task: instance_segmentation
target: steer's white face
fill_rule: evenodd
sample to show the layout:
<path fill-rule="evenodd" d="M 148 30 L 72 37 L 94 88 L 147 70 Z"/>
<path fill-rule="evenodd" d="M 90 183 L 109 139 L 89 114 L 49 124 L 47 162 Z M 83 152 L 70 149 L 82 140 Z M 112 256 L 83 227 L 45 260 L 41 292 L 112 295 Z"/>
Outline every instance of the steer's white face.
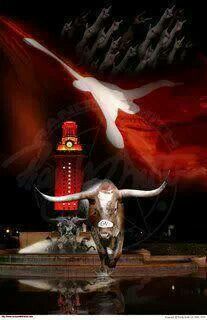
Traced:
<path fill-rule="evenodd" d="M 105 190 L 103 191 L 99 191 L 99 192 L 97 196 L 97 201 L 99 216 L 99 218 L 97 222 L 97 226 L 99 227 L 100 233 L 101 238 L 107 239 L 110 237 L 112 230 L 114 226 L 114 219 L 116 214 L 118 203 L 115 194 L 114 190 Z"/>
<path fill-rule="evenodd" d="M 98 193 L 98 197 L 101 209 L 102 209 L 104 214 L 107 214 L 107 208 L 109 207 L 109 203 L 112 202 L 113 194 L 113 190 L 109 191 L 101 191 Z"/>

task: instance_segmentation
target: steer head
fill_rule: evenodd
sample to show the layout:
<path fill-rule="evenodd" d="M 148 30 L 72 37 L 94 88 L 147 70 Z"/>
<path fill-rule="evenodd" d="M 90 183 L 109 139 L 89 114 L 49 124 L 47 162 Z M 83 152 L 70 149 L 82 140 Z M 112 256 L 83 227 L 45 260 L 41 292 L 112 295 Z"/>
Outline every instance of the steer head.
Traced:
<path fill-rule="evenodd" d="M 164 189 L 167 184 L 167 180 L 163 182 L 160 187 L 155 189 L 146 191 L 142 190 L 125 189 L 119 190 L 117 188 L 110 180 L 104 180 L 92 189 L 78 193 L 62 196 L 57 196 L 55 197 L 46 195 L 37 190 L 46 200 L 53 202 L 70 202 L 70 201 L 86 199 L 89 200 L 91 221 L 95 226 L 99 227 L 101 233 L 105 238 L 105 230 L 107 227 L 107 230 L 114 228 L 114 218 L 115 218 L 123 198 L 128 197 L 150 197 L 155 196 L 161 193 Z"/>
<path fill-rule="evenodd" d="M 98 228 L 99 237 L 103 240 L 109 240 L 114 234 L 114 230 L 117 226 L 117 219 L 119 210 L 118 208 L 120 205 L 121 199 L 118 198 L 118 190 L 113 183 L 109 181 L 105 181 L 101 183 L 94 196 L 89 202 L 90 203 L 89 212 L 90 221 L 92 225 Z"/>

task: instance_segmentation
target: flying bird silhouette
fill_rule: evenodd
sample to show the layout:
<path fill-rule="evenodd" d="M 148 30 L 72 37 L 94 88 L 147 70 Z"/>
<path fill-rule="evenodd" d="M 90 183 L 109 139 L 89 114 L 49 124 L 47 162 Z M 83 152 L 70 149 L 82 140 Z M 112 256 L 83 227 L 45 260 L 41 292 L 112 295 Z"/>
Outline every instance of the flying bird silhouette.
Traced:
<path fill-rule="evenodd" d="M 61 64 L 62 67 L 68 72 L 70 76 L 74 77 L 73 86 L 78 89 L 85 92 L 90 92 L 97 104 L 101 110 L 105 118 L 106 122 L 106 135 L 108 139 L 115 147 L 120 149 L 124 148 L 124 141 L 120 131 L 115 122 L 117 118 L 119 108 L 123 111 L 128 114 L 134 114 L 139 113 L 140 109 L 139 105 L 134 102 L 135 99 L 139 99 L 149 94 L 153 91 L 160 88 L 165 87 L 173 87 L 182 83 L 176 83 L 166 80 L 161 80 L 149 83 L 140 87 L 128 90 L 123 89 L 116 85 L 98 80 L 93 77 L 83 76 L 78 73 L 56 55 L 45 47 L 35 40 L 31 38 L 24 38 L 24 42 L 33 47 L 43 52 L 47 55 L 51 57 Z"/>

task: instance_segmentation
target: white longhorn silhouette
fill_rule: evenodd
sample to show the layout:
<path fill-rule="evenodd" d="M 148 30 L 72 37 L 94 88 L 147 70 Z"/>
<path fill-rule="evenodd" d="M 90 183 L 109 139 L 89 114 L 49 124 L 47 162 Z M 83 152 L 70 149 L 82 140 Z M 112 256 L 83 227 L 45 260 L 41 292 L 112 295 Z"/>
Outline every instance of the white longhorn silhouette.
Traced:
<path fill-rule="evenodd" d="M 82 91 L 90 92 L 97 104 L 101 110 L 105 118 L 106 122 L 106 134 L 109 141 L 117 148 L 124 148 L 124 143 L 123 138 L 115 122 L 118 114 L 119 109 L 129 114 L 137 114 L 140 110 L 139 106 L 133 101 L 136 99 L 142 98 L 153 91 L 162 87 L 172 87 L 180 84 L 181 83 L 176 83 L 166 80 L 161 80 L 154 82 L 152 82 L 134 89 L 125 90 L 113 84 L 97 80 L 96 78 L 92 77 L 83 76 L 78 73 L 56 55 L 50 51 L 45 47 L 35 40 L 31 38 L 24 38 L 24 42 L 33 47 L 43 52 L 49 56 L 53 58 L 62 65 L 62 66 L 70 75 L 76 79 L 73 82 L 73 86 Z"/>

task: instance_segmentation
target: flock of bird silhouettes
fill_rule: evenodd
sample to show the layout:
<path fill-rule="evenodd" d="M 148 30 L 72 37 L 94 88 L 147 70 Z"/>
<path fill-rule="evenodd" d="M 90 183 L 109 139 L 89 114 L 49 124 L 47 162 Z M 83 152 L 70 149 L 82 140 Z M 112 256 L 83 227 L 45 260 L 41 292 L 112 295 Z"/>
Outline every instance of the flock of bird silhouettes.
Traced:
<path fill-rule="evenodd" d="M 115 74 L 129 72 L 140 72 L 148 68 L 155 68 L 158 64 L 163 63 L 171 64 L 175 61 L 183 61 L 189 49 L 192 48 L 192 43 L 184 36 L 184 26 L 187 22 L 183 16 L 183 10 L 177 10 L 175 6 L 166 9 L 156 23 L 152 27 L 152 18 L 145 17 L 145 12 L 134 16 L 130 24 L 123 19 L 113 19 L 111 13 L 111 6 L 102 9 L 98 16 L 91 20 L 90 12 L 85 13 L 73 19 L 65 24 L 62 30 L 62 37 L 66 44 L 70 43 L 74 46 L 76 54 L 79 58 L 80 65 L 87 65 L 100 72 L 105 72 L 109 71 Z M 149 26 L 147 30 L 147 23 Z"/>

